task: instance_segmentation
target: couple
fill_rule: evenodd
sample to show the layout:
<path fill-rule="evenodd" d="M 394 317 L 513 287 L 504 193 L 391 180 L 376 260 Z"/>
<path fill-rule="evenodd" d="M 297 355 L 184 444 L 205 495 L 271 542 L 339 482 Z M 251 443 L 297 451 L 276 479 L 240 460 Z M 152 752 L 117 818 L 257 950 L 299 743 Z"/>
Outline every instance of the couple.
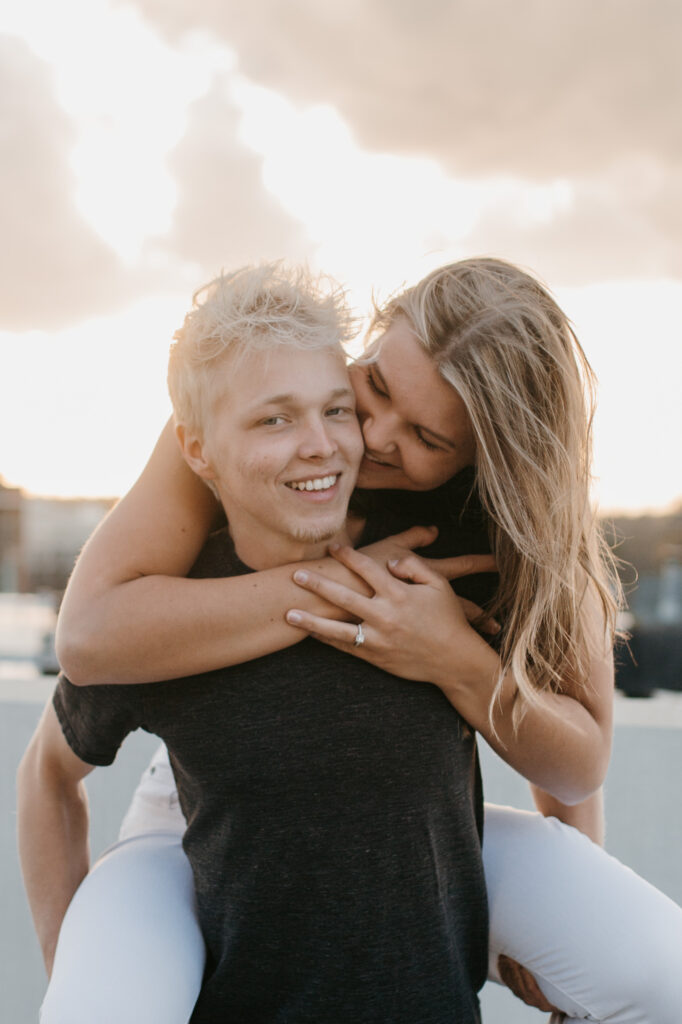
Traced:
<path fill-rule="evenodd" d="M 86 815 L 78 780 L 95 764 L 110 763 L 125 734 L 140 725 L 167 740 L 187 827 L 183 843 L 193 871 L 207 964 L 193 1020 L 477 1021 L 477 997 L 487 968 L 486 897 L 479 844 L 482 816 L 472 726 L 532 782 L 538 808 L 601 838 L 600 795 L 610 743 L 612 601 L 594 522 L 586 515 L 589 428 L 581 374 L 590 374 L 566 320 L 547 292 L 528 275 L 500 261 L 474 260 L 444 268 L 391 302 L 376 318 L 373 342 L 351 375 L 366 447 L 364 457 L 347 372 L 338 346 L 347 323 L 334 298 L 274 267 L 242 272 L 215 282 L 188 316 L 171 355 L 170 381 L 179 441 L 192 478 L 163 440 L 140 482 L 86 548 L 63 606 L 61 656 L 74 682 L 126 684 L 78 687 L 62 678 L 21 766 L 20 838 L 26 883 L 49 969 L 63 912 L 87 870 Z M 543 994 L 573 1018 L 671 1022 L 678 1017 L 682 914 L 577 832 L 536 816 L 488 808 L 484 852 L 491 927 L 491 970 L 514 969 L 503 953 L 531 968 Z M 88 876 L 67 914 L 44 1012 L 46 1024 L 85 1006 L 101 1020 L 187 1020 L 204 961 L 177 836 L 179 815 L 159 807 L 159 766 L 142 785 L 125 840 Z M 159 913 L 177 913 L 187 950 L 171 968 L 175 932 L 147 912 L 113 944 L 113 957 L 143 933 L 142 983 L 109 961 L 114 988 L 98 1013 L 105 983 L 68 959 L 120 925 L 121 914 L 102 915 L 97 900 L 112 893 L 116 875 L 148 896 L 162 879 Z M 434 567 L 381 538 L 421 519 L 441 529 L 433 554 L 486 550 L 488 532 L 501 576 L 494 596 L 487 576 L 471 577 L 468 594 L 502 623 L 490 646 L 469 623 L 481 610 L 453 593 Z M 208 540 L 188 581 L 157 576 L 187 573 L 215 509 L 210 494 L 193 483 L 201 477 L 216 490 L 231 524 Z M 165 991 L 187 982 L 192 1002 L 160 1011 Z M 138 813 L 152 795 L 164 833 Z M 585 928 L 597 891 L 605 913 Z M 85 935 L 79 930 L 93 908 L 100 922 Z M 456 560 L 438 565 L 452 576 L 463 570 Z M 401 538 L 424 546 L 434 533 Z M 358 461 L 361 492 L 352 494 Z M 330 540 L 343 545 L 323 558 Z"/>

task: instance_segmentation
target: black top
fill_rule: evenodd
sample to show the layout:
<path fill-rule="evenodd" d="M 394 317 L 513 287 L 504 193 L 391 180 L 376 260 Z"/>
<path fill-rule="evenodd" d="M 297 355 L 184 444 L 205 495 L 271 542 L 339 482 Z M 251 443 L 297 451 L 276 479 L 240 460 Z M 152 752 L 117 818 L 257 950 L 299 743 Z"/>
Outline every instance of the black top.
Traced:
<path fill-rule="evenodd" d="M 475 485 L 475 474 L 472 467 L 467 467 L 440 487 L 430 491 L 378 490 L 355 490 L 351 502 L 351 509 L 357 514 L 366 516 L 368 523 L 362 543 L 405 530 L 414 525 L 437 526 L 439 530 L 438 538 L 426 548 L 419 550 L 419 554 L 434 558 L 471 554 L 488 554 L 491 550 L 489 531 L 489 522 L 481 505 Z M 486 573 L 469 576 L 453 581 L 453 587 L 457 593 L 484 608 L 491 600 L 497 580 L 496 574 Z"/>
<path fill-rule="evenodd" d="M 480 850 L 481 801 L 474 737 L 438 688 L 401 679 L 308 638 L 292 648 L 230 668 L 165 683 L 75 688 L 62 676 L 53 703 L 70 746 L 86 763 L 110 764 L 127 732 L 140 727 L 166 740 L 188 826 L 183 842 L 194 872 L 200 922 L 208 950 L 207 970 L 192 1024 L 290 1024 L 474 1024 L 479 1021 L 477 993 L 485 980 L 487 964 L 487 906 Z M 237 575 L 251 571 L 237 561 L 226 529 L 210 538 L 193 571 L 194 576 Z"/>

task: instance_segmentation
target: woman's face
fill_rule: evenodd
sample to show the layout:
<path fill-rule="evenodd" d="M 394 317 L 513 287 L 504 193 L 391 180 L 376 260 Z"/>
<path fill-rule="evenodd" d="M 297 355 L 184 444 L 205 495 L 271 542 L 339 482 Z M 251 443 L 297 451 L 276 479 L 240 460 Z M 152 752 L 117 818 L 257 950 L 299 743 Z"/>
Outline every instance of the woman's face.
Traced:
<path fill-rule="evenodd" d="M 473 433 L 464 404 L 454 389 L 442 378 L 405 318 L 397 318 L 379 340 L 377 360 L 371 364 L 351 366 L 351 377 L 357 398 L 357 412 L 361 424 L 366 450 L 361 464 L 357 483 L 359 487 L 376 489 L 430 490 L 442 484 L 475 460 L 475 445 Z"/>

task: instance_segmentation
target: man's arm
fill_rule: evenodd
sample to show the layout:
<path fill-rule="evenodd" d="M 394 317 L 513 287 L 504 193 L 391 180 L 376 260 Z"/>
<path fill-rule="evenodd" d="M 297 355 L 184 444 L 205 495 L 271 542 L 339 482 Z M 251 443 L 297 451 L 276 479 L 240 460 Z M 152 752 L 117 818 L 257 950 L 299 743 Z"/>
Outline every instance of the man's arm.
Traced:
<path fill-rule="evenodd" d="M 18 769 L 18 836 L 21 867 L 34 923 L 47 971 L 50 977 L 60 927 L 67 908 L 77 888 L 89 870 L 88 812 L 87 797 L 82 779 L 93 769 L 73 753 L 66 741 L 52 704 L 48 703 Z"/>

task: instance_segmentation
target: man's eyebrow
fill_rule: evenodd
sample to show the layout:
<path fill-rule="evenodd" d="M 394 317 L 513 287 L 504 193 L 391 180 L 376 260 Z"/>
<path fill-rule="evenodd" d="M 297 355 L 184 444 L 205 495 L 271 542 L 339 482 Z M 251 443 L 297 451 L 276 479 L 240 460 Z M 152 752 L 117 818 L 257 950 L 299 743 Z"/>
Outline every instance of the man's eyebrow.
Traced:
<path fill-rule="evenodd" d="M 450 449 L 454 450 L 459 446 L 451 439 L 428 427 L 420 423 L 411 424 L 423 433 L 428 434 L 439 441 Z M 390 398 L 390 389 L 379 366 L 378 361 L 373 361 L 370 365 L 374 370 L 384 391 Z"/>
<path fill-rule="evenodd" d="M 300 401 L 300 397 L 293 393 L 280 393 L 257 400 L 251 408 L 258 409 L 272 405 L 297 405 Z M 323 401 L 325 403 L 339 398 L 355 396 L 350 386 L 349 386 L 334 389 L 326 395 Z"/>

